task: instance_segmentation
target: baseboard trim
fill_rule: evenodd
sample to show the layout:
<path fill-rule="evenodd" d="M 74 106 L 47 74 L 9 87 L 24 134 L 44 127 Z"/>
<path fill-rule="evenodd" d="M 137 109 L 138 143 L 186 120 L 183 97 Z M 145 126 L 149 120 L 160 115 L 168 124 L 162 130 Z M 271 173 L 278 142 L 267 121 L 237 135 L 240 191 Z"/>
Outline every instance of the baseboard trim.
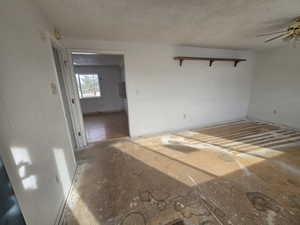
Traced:
<path fill-rule="evenodd" d="M 150 132 L 145 134 L 141 134 L 130 136 L 131 139 L 145 138 L 150 137 L 161 135 L 169 133 L 171 134 L 176 132 L 188 130 L 192 130 L 203 129 L 214 126 L 226 125 L 226 123 L 233 122 L 244 121 L 248 120 L 247 117 L 238 117 L 240 118 L 229 120 L 223 120 L 221 121 L 208 123 L 203 125 L 191 126 L 184 127 L 176 129 L 168 129 L 163 131 L 155 132 Z"/>

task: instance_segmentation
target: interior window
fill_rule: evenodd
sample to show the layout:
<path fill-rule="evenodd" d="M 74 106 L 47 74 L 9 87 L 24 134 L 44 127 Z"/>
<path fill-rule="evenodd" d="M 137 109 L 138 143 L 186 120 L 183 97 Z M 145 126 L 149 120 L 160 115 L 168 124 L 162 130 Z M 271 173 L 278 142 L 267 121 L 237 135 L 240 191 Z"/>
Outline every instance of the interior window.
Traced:
<path fill-rule="evenodd" d="M 81 99 L 86 98 L 88 98 L 101 97 L 101 93 L 98 74 L 76 74 L 76 78 L 79 96 Z"/>

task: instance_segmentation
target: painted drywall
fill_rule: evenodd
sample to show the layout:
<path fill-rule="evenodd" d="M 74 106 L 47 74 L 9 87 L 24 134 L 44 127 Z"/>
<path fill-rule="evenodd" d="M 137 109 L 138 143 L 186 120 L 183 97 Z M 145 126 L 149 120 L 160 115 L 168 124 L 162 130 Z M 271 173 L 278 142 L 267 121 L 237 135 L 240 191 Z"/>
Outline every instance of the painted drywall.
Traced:
<path fill-rule="evenodd" d="M 28 225 L 53 225 L 70 186 L 76 165 L 61 101 L 59 90 L 51 90 L 51 83 L 57 84 L 57 77 L 48 32 L 51 28 L 32 1 L 26 0 L 10 0 L 1 2 L 0 13 L 0 24 L 1 30 L 0 41 L 1 45 L 0 64 L 0 125 L 0 153 L 3 160 L 9 177 L 15 192 L 25 219 Z"/>
<path fill-rule="evenodd" d="M 82 110 L 83 114 L 93 113 L 98 112 L 111 112 L 120 111 L 124 110 L 124 104 L 122 99 L 119 94 L 119 84 L 121 81 L 121 68 L 118 66 L 74 66 L 74 73 L 86 74 L 95 73 L 99 75 L 99 81 L 101 92 L 101 97 L 93 98 L 85 98 L 80 100 Z"/>
<path fill-rule="evenodd" d="M 299 48 L 294 48 L 291 46 L 285 46 L 287 47 L 260 52 L 257 53 L 257 62 L 249 110 L 249 117 L 272 122 L 283 124 L 300 129 L 300 76 L 299 63 L 300 53 Z"/>
<path fill-rule="evenodd" d="M 137 136 L 182 129 L 199 127 L 218 122 L 232 120 L 242 118 L 247 115 L 252 77 L 254 56 L 251 52 L 245 51 L 240 51 L 177 46 L 169 45 L 155 45 L 119 42 L 108 42 L 88 40 L 69 39 L 65 38 L 63 41 L 66 47 L 70 48 L 85 49 L 94 49 L 103 50 L 106 52 L 123 53 L 125 58 L 125 74 L 126 82 L 130 131 L 131 136 Z M 208 67 L 208 62 L 204 61 L 185 61 L 181 68 L 173 58 L 173 56 L 186 56 L 237 57 L 246 58 L 248 61 L 240 63 L 236 68 L 231 62 L 215 62 L 212 67 Z"/>

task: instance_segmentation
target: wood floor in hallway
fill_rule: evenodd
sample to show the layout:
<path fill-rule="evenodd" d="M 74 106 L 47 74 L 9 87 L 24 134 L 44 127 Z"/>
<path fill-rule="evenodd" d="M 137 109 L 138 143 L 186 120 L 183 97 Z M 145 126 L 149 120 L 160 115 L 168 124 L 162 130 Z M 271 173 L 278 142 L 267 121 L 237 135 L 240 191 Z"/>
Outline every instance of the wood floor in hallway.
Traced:
<path fill-rule="evenodd" d="M 242 120 L 195 130 L 188 130 L 149 137 L 133 139 L 116 139 L 98 143 L 85 150 L 78 152 L 78 169 L 73 189 L 69 198 L 63 221 L 65 225 L 170 225 L 180 220 L 177 224 L 194 225 L 299 225 L 300 217 L 300 132 L 289 128 L 267 123 L 246 120 Z"/>
<path fill-rule="evenodd" d="M 128 120 L 126 112 L 113 112 L 109 113 L 100 113 L 88 115 L 84 115 L 84 124 L 87 136 L 88 141 L 89 143 L 101 141 L 113 138 L 116 138 L 129 136 Z"/>

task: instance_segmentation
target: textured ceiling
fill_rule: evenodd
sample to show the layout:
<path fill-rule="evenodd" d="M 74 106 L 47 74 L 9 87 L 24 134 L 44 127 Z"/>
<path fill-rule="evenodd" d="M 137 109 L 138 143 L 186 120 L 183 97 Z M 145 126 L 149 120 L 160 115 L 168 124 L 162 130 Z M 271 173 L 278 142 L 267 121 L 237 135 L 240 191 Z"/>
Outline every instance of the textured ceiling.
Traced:
<path fill-rule="evenodd" d="M 99 39 L 101 40 L 175 44 L 206 47 L 253 49 L 278 46 L 283 44 L 281 40 L 267 44 L 263 43 L 264 38 L 257 38 L 256 35 L 260 33 L 279 30 L 283 28 L 294 18 L 300 15 L 300 0 L 35 0 L 51 22 L 58 28 L 65 37 L 88 39 Z"/>

